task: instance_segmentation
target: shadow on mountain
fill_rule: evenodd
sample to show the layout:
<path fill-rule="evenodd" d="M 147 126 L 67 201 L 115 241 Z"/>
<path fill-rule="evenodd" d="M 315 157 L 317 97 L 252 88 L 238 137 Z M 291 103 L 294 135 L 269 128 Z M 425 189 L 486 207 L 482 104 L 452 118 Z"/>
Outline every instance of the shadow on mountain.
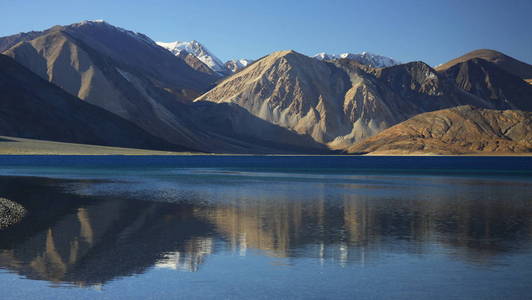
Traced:
<path fill-rule="evenodd" d="M 317 142 L 309 136 L 300 134 L 286 128 L 273 124 L 254 115 L 242 107 L 231 103 L 216 103 L 204 101 L 191 103 L 188 108 L 191 127 L 196 128 L 197 135 L 204 139 L 200 149 L 208 149 L 205 151 L 219 152 L 223 148 L 226 152 L 249 153 L 295 153 L 318 154 L 335 153 L 322 144 Z"/>
<path fill-rule="evenodd" d="M 171 144 L 146 132 L 132 123 L 98 107 L 89 104 L 69 94 L 55 85 L 44 80 L 9 57 L 0 54 L 0 91 L 1 95 L 0 108 L 0 135 L 26 138 L 41 139 L 62 142 L 147 149 L 174 150 L 189 149 Z"/>

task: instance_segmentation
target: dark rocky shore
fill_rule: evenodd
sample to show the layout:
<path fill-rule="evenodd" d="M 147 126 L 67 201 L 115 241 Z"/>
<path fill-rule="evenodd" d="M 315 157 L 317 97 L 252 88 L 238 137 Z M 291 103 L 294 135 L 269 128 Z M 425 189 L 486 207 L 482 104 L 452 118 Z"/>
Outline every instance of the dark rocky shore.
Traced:
<path fill-rule="evenodd" d="M 20 222 L 26 213 L 26 209 L 21 205 L 8 199 L 0 197 L 0 230 L 6 228 L 19 222 Z"/>

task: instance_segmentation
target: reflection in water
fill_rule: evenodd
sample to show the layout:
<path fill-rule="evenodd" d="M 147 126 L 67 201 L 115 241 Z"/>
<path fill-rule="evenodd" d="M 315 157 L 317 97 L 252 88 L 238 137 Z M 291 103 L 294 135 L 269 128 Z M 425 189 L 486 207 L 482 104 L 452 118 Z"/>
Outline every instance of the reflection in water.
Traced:
<path fill-rule="evenodd" d="M 84 196 L 72 189 L 64 190 L 65 185 L 80 190 L 90 190 L 100 185 L 109 186 L 109 182 L 90 180 L 59 180 L 30 178 L 0 177 L 0 195 L 20 202 L 28 208 L 29 216 L 21 223 L 0 233 L 0 267 L 33 279 L 40 279 L 59 284 L 68 283 L 82 286 L 103 284 L 115 278 L 142 273 L 153 267 L 197 272 L 211 255 L 218 252 L 244 256 L 250 251 L 260 250 L 269 255 L 291 259 L 310 258 L 320 263 L 336 263 L 342 266 L 379 262 L 381 254 L 398 253 L 422 255 L 445 249 L 446 253 L 469 263 L 489 263 L 497 254 L 528 249 L 532 236 L 532 201 L 526 197 L 531 185 L 527 183 L 513 185 L 473 179 L 433 178 L 408 178 L 409 188 L 397 192 L 398 186 L 378 181 L 379 190 L 370 184 L 328 183 L 311 182 L 298 185 L 288 182 L 250 183 L 238 186 L 223 183 L 205 188 L 201 185 L 173 183 L 164 193 L 172 202 L 156 201 L 158 193 L 114 193 Z M 305 189 L 304 197 L 294 197 L 294 189 Z M 114 184 L 129 187 L 118 191 L 133 190 L 131 184 L 122 182 Z"/>
<path fill-rule="evenodd" d="M 165 253 L 179 251 L 195 257 L 197 248 L 194 241 L 213 231 L 211 226 L 198 218 L 194 218 L 194 207 L 187 205 L 177 205 L 144 201 L 130 201 L 126 199 L 84 199 L 72 194 L 63 194 L 52 190 L 45 194 L 53 198 L 57 207 L 70 206 L 69 212 L 64 213 L 57 211 L 54 205 L 41 210 L 29 208 L 29 217 L 13 228 L 0 233 L 0 262 L 0 266 L 14 271 L 33 279 L 45 279 L 56 283 L 67 282 L 79 285 L 90 285 L 103 283 L 116 277 L 127 276 L 143 272 L 164 258 Z M 34 190 L 36 195 L 43 195 L 46 188 L 39 179 L 16 179 L 4 181 L 2 192 L 17 201 L 31 203 L 47 199 L 18 199 L 18 191 Z M 193 271 L 196 267 L 192 261 L 188 267 Z M 12 240 L 16 236 L 24 237 Z M 33 223 L 37 219 L 40 224 Z"/>

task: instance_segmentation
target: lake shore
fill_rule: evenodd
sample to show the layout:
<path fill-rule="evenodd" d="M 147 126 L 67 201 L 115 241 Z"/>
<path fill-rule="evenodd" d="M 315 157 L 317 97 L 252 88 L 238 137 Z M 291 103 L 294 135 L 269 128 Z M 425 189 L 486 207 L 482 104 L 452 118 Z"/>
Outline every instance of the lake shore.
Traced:
<path fill-rule="evenodd" d="M 114 147 L 92 145 L 58 142 L 14 137 L 0 136 L 0 155 L 190 155 L 205 154 L 203 153 L 162 151 L 141 149 Z"/>
<path fill-rule="evenodd" d="M 446 154 L 415 152 L 411 153 L 401 152 L 379 152 L 364 154 L 298 154 L 237 154 L 215 153 L 189 152 L 180 152 L 164 151 L 141 149 L 114 147 L 58 142 L 14 137 L 0 136 L 0 155 L 73 155 L 88 156 L 111 155 L 140 156 L 187 156 L 206 155 L 229 156 L 498 156 L 532 156 L 532 153 L 480 153 L 458 154 L 454 155 Z"/>

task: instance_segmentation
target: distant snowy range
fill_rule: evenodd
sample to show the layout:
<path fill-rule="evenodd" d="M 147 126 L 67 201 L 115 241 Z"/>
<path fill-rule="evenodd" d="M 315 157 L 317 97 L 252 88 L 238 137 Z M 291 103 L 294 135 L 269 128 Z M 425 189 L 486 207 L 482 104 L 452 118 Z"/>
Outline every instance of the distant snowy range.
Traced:
<path fill-rule="evenodd" d="M 321 60 L 347 59 L 354 60 L 364 65 L 376 68 L 382 68 L 397 65 L 402 63 L 392 58 L 388 57 L 367 52 L 363 52 L 358 54 L 349 53 L 335 54 L 330 54 L 322 52 L 311 57 Z"/>
<path fill-rule="evenodd" d="M 158 45 L 168 50 L 177 56 L 186 57 L 190 55 L 197 59 L 214 73 L 222 76 L 226 76 L 237 72 L 243 69 L 255 61 L 254 59 L 233 59 L 229 60 L 224 63 L 215 55 L 202 44 L 195 40 L 190 41 L 156 42 Z M 392 58 L 367 52 L 357 53 L 359 54 L 352 53 L 332 54 L 321 52 L 311 57 L 321 60 L 350 59 L 371 67 L 378 68 L 388 67 L 401 64 L 401 62 Z"/>

